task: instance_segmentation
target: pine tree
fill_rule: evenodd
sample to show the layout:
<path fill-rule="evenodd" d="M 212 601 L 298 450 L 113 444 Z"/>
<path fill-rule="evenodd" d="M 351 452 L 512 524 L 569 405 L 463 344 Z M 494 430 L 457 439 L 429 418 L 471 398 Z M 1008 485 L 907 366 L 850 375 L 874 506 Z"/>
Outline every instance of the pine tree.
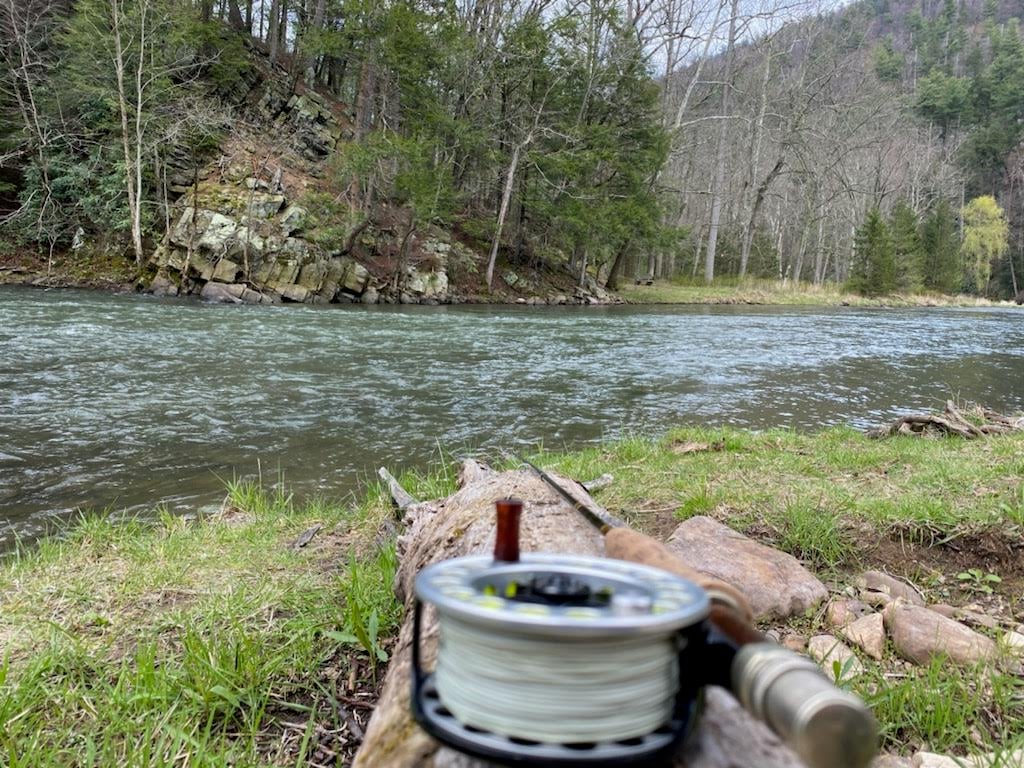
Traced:
<path fill-rule="evenodd" d="M 942 293 L 955 293 L 960 287 L 959 242 L 955 217 L 949 202 L 943 199 L 938 202 L 929 213 L 922 226 L 923 280 L 926 289 Z"/>
<path fill-rule="evenodd" d="M 910 293 L 920 291 L 922 286 L 923 254 L 917 214 L 905 200 L 900 200 L 893 209 L 889 225 L 892 237 L 895 266 L 895 282 L 897 290 Z"/>
<path fill-rule="evenodd" d="M 894 248 L 891 233 L 879 210 L 874 208 L 869 211 L 864 223 L 856 233 L 855 244 L 855 262 L 850 284 L 852 290 L 865 295 L 879 295 L 892 292 L 896 286 L 896 274 Z"/>

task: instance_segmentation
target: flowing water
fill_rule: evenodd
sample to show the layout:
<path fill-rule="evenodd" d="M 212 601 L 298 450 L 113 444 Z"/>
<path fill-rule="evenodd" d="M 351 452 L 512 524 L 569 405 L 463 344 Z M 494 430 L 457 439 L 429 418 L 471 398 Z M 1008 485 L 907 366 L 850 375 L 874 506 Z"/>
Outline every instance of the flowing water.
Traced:
<path fill-rule="evenodd" d="M 0 547 L 17 535 L 31 537 L 81 508 L 149 509 L 160 502 L 182 511 L 218 501 L 226 479 L 260 473 L 268 480 L 283 479 L 299 493 L 343 494 L 360 486 L 380 464 L 399 470 L 460 449 L 574 446 L 631 430 L 655 432 L 676 424 L 730 424 L 756 428 L 783 426 L 810 430 L 842 422 L 865 427 L 907 410 L 939 408 L 950 395 L 1008 410 L 1024 409 L 1024 312 L 1013 310 L 883 310 L 723 307 L 621 307 L 603 308 L 226 306 L 89 292 L 0 288 Z"/>

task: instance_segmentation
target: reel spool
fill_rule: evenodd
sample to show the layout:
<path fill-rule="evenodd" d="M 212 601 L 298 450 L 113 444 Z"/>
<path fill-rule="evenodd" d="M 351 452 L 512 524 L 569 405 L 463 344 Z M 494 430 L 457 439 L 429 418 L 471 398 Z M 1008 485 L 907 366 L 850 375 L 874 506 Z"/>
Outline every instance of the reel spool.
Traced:
<path fill-rule="evenodd" d="M 680 670 L 704 662 L 704 622 L 710 610 L 707 592 L 691 582 L 655 568 L 616 560 L 533 553 L 511 563 L 485 556 L 461 557 L 427 566 L 416 578 L 413 650 L 413 712 L 420 725 L 434 737 L 463 752 L 508 765 L 558 766 L 648 764 L 667 759 L 688 734 L 698 716 L 704 675 L 700 669 L 681 675 Z M 435 672 L 422 670 L 420 637 L 423 602 L 435 606 L 439 616 L 440 644 Z"/>

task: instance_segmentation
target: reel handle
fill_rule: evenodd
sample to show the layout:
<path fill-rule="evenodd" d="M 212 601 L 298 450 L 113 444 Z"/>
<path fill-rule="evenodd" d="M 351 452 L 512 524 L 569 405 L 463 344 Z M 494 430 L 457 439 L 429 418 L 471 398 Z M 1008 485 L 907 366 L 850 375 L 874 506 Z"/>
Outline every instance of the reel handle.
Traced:
<path fill-rule="evenodd" d="M 834 686 L 811 660 L 772 643 L 748 643 L 738 649 L 731 667 L 732 691 L 749 712 L 764 722 L 812 768 L 866 768 L 877 753 L 878 729 L 872 713 L 859 698 Z"/>

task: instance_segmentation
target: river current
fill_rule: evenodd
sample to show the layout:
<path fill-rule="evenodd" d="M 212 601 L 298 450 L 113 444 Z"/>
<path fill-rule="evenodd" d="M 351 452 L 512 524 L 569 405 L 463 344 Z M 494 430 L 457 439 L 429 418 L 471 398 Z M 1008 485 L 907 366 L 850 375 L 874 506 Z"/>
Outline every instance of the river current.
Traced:
<path fill-rule="evenodd" d="M 228 478 L 261 474 L 267 482 L 281 478 L 298 493 L 336 496 L 354 491 L 382 464 L 397 470 L 435 460 L 440 452 L 574 446 L 631 431 L 657 432 L 677 423 L 813 430 L 829 424 L 872 425 L 909 410 L 939 408 L 947 397 L 977 400 L 998 409 L 1024 410 L 1024 310 L 695 307 L 391 307 L 231 306 L 77 291 L 0 288 L 0 549 L 18 536 L 31 538 L 80 509 L 192 509 L 218 501 Z"/>

